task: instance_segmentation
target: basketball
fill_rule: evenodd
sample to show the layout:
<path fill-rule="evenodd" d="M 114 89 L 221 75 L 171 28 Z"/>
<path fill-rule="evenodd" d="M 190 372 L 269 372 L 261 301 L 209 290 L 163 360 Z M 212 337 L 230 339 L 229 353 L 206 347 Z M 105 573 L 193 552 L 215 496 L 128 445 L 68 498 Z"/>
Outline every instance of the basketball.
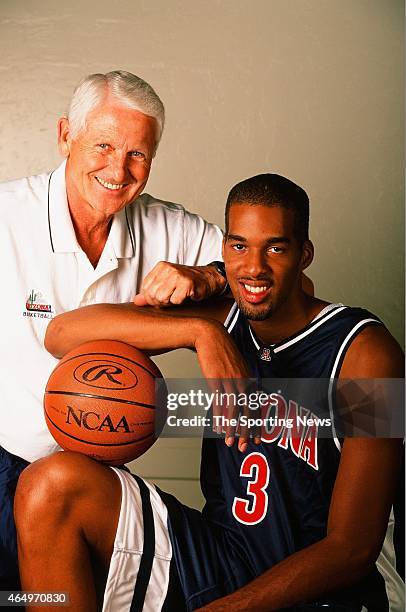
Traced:
<path fill-rule="evenodd" d="M 146 355 L 134 347 L 119 341 L 100 340 L 85 343 L 66 354 L 53 371 L 46 386 L 44 398 L 44 409 L 47 425 L 56 442 L 64 449 L 83 453 L 101 462 L 113 465 L 121 465 L 139 457 L 155 442 L 163 427 L 166 417 L 166 389 L 160 370 Z"/>

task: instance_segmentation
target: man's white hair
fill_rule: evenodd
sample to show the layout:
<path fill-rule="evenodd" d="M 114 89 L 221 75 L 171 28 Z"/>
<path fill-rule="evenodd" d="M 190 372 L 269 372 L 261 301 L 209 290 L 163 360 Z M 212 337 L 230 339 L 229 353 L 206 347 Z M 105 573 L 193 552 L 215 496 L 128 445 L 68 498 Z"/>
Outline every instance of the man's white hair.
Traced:
<path fill-rule="evenodd" d="M 82 79 L 74 91 L 67 115 L 70 125 L 71 135 L 74 139 L 81 130 L 86 127 L 86 119 L 89 112 L 93 110 L 111 93 L 120 104 L 138 111 L 155 119 L 157 123 L 156 146 L 158 146 L 163 130 L 165 119 L 165 111 L 163 103 L 152 87 L 141 78 L 129 72 L 117 70 L 105 74 L 99 73 L 92 74 Z"/>

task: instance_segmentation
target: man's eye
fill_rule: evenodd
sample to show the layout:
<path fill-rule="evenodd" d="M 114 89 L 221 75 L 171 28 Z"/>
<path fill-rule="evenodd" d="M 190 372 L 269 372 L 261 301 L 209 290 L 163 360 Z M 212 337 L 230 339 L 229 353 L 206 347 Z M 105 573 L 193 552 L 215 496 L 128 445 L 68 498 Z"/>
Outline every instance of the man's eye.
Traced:
<path fill-rule="evenodd" d="M 109 146 L 107 143 L 101 143 L 97 145 L 99 146 L 98 147 L 103 150 L 107 150 Z"/>
<path fill-rule="evenodd" d="M 137 158 L 145 159 L 145 154 L 140 151 L 132 151 L 129 153 L 130 157 Z"/>
<path fill-rule="evenodd" d="M 243 244 L 238 243 L 231 245 L 234 250 L 239 251 L 243 251 L 245 249 L 245 245 Z"/>
<path fill-rule="evenodd" d="M 269 248 L 270 252 L 277 254 L 281 253 L 285 250 L 281 247 L 277 246 L 272 246 Z"/>

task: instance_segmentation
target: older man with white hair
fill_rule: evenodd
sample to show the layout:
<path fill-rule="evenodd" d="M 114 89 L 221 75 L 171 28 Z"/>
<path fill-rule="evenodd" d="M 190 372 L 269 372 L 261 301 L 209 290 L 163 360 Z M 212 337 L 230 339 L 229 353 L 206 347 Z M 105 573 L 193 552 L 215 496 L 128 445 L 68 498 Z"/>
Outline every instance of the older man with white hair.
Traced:
<path fill-rule="evenodd" d="M 180 303 L 187 297 L 201 298 L 224 289 L 225 280 L 216 267 L 203 265 L 221 257 L 221 231 L 198 216 L 187 212 L 182 206 L 158 200 L 146 194 L 140 195 L 146 184 L 164 125 L 164 107 L 159 97 L 148 83 L 128 72 L 115 71 L 105 74 L 93 74 L 84 79 L 75 90 L 68 114 L 58 121 L 59 149 L 65 160 L 54 172 L 6 183 L 0 187 L 0 263 L 3 292 L 0 308 L 2 318 L 0 384 L 2 395 L 0 421 L 0 590 L 18 587 L 15 533 L 13 518 L 13 496 L 19 474 L 28 463 L 53 452 L 57 447 L 46 427 L 42 407 L 43 391 L 48 377 L 56 362 L 44 348 L 43 341 L 48 323 L 56 314 L 97 302 L 117 303 L 131 301 L 137 292 L 141 292 L 137 299 L 140 304 Z M 183 265 L 201 266 L 187 270 Z"/>

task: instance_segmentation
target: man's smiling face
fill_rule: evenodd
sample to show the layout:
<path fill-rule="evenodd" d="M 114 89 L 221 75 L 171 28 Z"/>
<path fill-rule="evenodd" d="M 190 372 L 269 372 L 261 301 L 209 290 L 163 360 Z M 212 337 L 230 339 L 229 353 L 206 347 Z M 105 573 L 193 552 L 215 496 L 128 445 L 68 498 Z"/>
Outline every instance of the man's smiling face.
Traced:
<path fill-rule="evenodd" d="M 303 248 L 294 234 L 294 212 L 278 205 L 272 206 L 236 202 L 230 206 L 228 222 L 228 232 L 224 239 L 223 254 L 229 285 L 240 309 L 247 318 L 253 320 L 264 320 L 276 312 L 294 297 L 300 289 L 303 255 Z"/>
<path fill-rule="evenodd" d="M 80 207 L 89 214 L 94 212 L 102 217 L 110 217 L 135 199 L 142 191 L 147 181 L 156 146 L 157 123 L 155 119 L 138 111 L 126 107 L 110 97 L 100 104 L 86 116 L 86 127 L 72 138 L 68 120 L 63 118 L 60 122 L 59 143 L 62 153 L 67 157 L 66 180 L 69 204 L 74 206 L 76 210 Z"/>

